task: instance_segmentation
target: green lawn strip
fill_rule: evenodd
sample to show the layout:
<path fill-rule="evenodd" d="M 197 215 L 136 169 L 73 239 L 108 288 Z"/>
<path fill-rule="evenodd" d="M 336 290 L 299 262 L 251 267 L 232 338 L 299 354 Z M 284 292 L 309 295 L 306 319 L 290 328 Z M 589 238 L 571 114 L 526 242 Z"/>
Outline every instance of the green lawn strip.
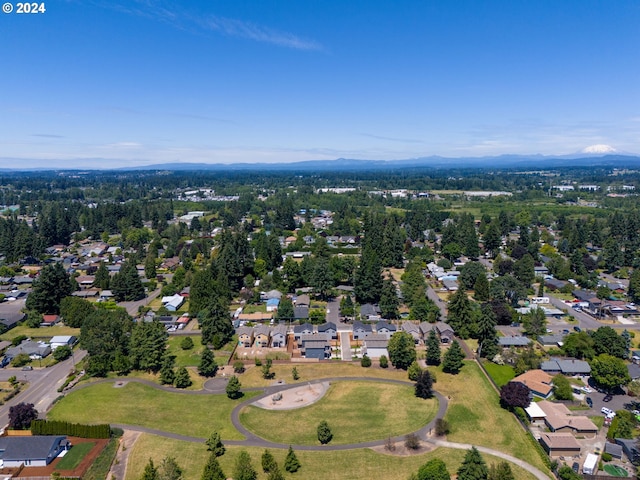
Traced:
<path fill-rule="evenodd" d="M 245 408 L 241 413 L 241 420 L 246 427 L 258 436 L 275 442 L 297 444 L 319 444 L 317 437 L 317 426 L 323 420 L 328 421 L 333 435 L 332 444 L 347 444 L 386 438 L 409 433 L 418 430 L 434 418 L 438 405 L 437 399 L 424 400 L 415 396 L 414 387 L 370 382 L 335 382 L 319 401 L 309 406 L 292 410 L 273 411 L 251 406 Z"/>
<path fill-rule="evenodd" d="M 487 361 L 482 364 L 486 370 L 498 387 L 501 387 L 506 384 L 514 378 L 515 374 L 514 370 L 511 366 L 507 365 L 499 365 L 489 361 Z"/>
<path fill-rule="evenodd" d="M 109 442 L 96 459 L 83 477 L 83 480 L 102 480 L 106 479 L 119 445 L 119 438 L 111 438 Z"/>
<path fill-rule="evenodd" d="M 101 383 L 71 392 L 56 404 L 48 415 L 48 419 L 67 421 L 75 423 L 117 423 L 143 426 L 195 437 L 207 438 L 213 430 L 219 431 L 223 439 L 240 440 L 244 437 L 232 427 L 230 413 L 240 400 L 230 400 L 224 395 L 196 395 L 168 392 L 137 383 L 131 382 L 117 388 L 111 383 Z M 255 391 L 247 395 L 258 395 Z"/>
<path fill-rule="evenodd" d="M 59 462 L 56 467 L 57 470 L 71 470 L 77 467 L 85 456 L 95 446 L 95 442 L 88 442 L 84 443 L 80 443 L 72 446 L 72 447 Z"/>
<path fill-rule="evenodd" d="M 450 423 L 450 434 L 446 437 L 450 441 L 485 446 L 499 450 L 524 460 L 543 471 L 548 471 L 539 454 L 531 447 L 525 431 L 510 412 L 500 407 L 498 395 L 475 362 L 465 360 L 465 365 L 457 376 L 443 373 L 440 367 L 437 371 L 437 382 L 433 387 L 442 394 L 450 397 L 448 410 L 445 419 Z"/>
<path fill-rule="evenodd" d="M 195 335 L 189 336 L 193 341 L 193 347 L 188 350 L 183 350 L 180 345 L 182 341 L 187 337 L 179 334 L 179 336 L 170 336 L 167 343 L 168 345 L 168 354 L 176 356 L 175 363 L 176 367 L 186 366 L 198 366 L 200 362 L 201 354 L 204 349 L 204 347 L 201 342 L 201 335 Z"/>
<path fill-rule="evenodd" d="M 31 328 L 23 325 L 19 325 L 0 335 L 0 340 L 5 340 L 12 341 L 13 338 L 24 335 L 34 340 L 47 339 L 57 335 L 72 335 L 78 337 L 80 334 L 80 329 L 63 326 L 42 327 L 38 328 Z"/>
<path fill-rule="evenodd" d="M 361 449 L 341 451 L 306 451 L 296 450 L 296 454 L 301 464 L 301 469 L 295 474 L 286 473 L 283 468 L 287 449 L 270 449 L 286 479 L 359 480 L 381 479 L 390 480 L 405 480 L 422 465 L 433 458 L 440 458 L 446 463 L 450 474 L 454 475 L 461 463 L 466 452 L 462 450 L 438 448 L 430 452 L 406 456 L 378 453 L 370 449 Z M 165 456 L 173 456 L 183 470 L 183 480 L 199 480 L 209 453 L 204 445 L 185 442 L 144 434 L 139 437 L 130 454 L 125 480 L 137 480 L 141 478 L 145 466 L 151 458 L 157 467 Z M 240 451 L 245 450 L 250 454 L 254 468 L 258 471 L 258 480 L 265 480 L 269 476 L 261 471 L 261 456 L 265 449 L 234 447 L 227 446 L 226 453 L 218 459 L 225 474 L 229 477 L 233 474 L 234 463 Z M 535 476 L 511 463 L 512 469 L 516 480 L 535 480 Z M 483 453 L 483 457 L 489 465 L 502 460 Z"/>

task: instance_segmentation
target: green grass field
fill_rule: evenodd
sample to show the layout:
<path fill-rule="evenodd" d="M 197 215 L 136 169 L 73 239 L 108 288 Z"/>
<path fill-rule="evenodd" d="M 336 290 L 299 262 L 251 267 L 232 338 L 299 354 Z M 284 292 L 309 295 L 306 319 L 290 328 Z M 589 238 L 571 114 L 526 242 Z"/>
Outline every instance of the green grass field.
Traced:
<path fill-rule="evenodd" d="M 51 420 L 62 420 L 77 423 L 118 423 L 144 426 L 185 435 L 207 438 L 213 430 L 218 431 L 223 439 L 240 440 L 244 437 L 232 427 L 230 413 L 240 400 L 230 400 L 224 395 L 195 395 L 167 392 L 137 383 L 132 382 L 117 388 L 111 383 L 101 383 L 71 392 L 56 404 L 47 416 Z M 257 395 L 253 392 L 246 395 Z"/>
<path fill-rule="evenodd" d="M 317 437 L 317 426 L 323 420 L 328 421 L 333 435 L 332 444 L 347 444 L 380 439 L 409 433 L 418 430 L 434 418 L 439 404 L 436 399 L 423 400 L 415 396 L 413 387 L 389 384 L 368 382 L 335 382 L 329 389 L 323 398 L 310 406 L 292 410 L 276 411 L 250 406 L 243 410 L 240 417 L 245 427 L 261 437 L 275 442 L 293 444 L 319 444 Z"/>
<path fill-rule="evenodd" d="M 443 373 L 440 367 L 436 370 L 437 382 L 433 387 L 440 393 L 450 397 L 448 410 L 445 418 L 450 424 L 450 432 L 447 437 L 449 441 L 485 446 L 499 450 L 526 461 L 543 471 L 548 472 L 547 468 L 536 450 L 531 445 L 524 430 L 511 413 L 500 407 L 498 395 L 475 362 L 465 361 L 465 365 L 457 376 Z"/>
<path fill-rule="evenodd" d="M 72 447 L 59 462 L 56 467 L 57 470 L 71 470 L 77 467 L 85 456 L 95 446 L 95 442 L 88 442 L 84 443 L 80 443 L 72 446 Z"/>
<path fill-rule="evenodd" d="M 175 364 L 177 367 L 186 366 L 198 366 L 200 362 L 201 354 L 204 348 L 201 343 L 201 335 L 196 335 L 190 336 L 193 341 L 194 347 L 188 350 L 183 350 L 180 345 L 185 336 L 179 335 L 181 336 L 170 336 L 167 343 L 168 347 L 168 354 L 176 356 Z"/>
<path fill-rule="evenodd" d="M 17 336 L 24 335 L 35 340 L 40 339 L 49 339 L 54 336 L 59 335 L 73 335 L 77 337 L 80 335 L 80 329 L 62 326 L 58 326 L 34 328 L 26 327 L 28 326 L 19 325 L 1 335 L 0 334 L 0 339 L 10 341 Z"/>
<path fill-rule="evenodd" d="M 499 365 L 489 361 L 483 363 L 486 370 L 498 387 L 501 387 L 506 384 L 514 378 L 515 374 L 514 370 L 511 366 L 507 365 Z"/>
<path fill-rule="evenodd" d="M 446 463 L 449 473 L 454 475 L 463 460 L 466 451 L 440 448 L 428 452 L 406 456 L 379 453 L 370 449 L 363 449 L 340 451 L 295 451 L 302 468 L 295 474 L 286 473 L 283 468 L 287 451 L 278 449 L 271 450 L 286 479 L 325 480 L 368 480 L 372 479 L 405 480 L 422 465 L 433 458 L 440 458 Z M 184 442 L 143 434 L 139 438 L 131 451 L 125 480 L 137 480 L 141 478 L 145 466 L 151 457 L 155 465 L 159 465 L 164 457 L 170 455 L 175 457 L 183 471 L 183 480 L 199 480 L 209 453 L 204 445 Z M 227 452 L 218 459 L 227 478 L 232 475 L 235 460 L 241 450 L 245 450 L 250 454 L 254 468 L 258 471 L 258 480 L 266 480 L 267 476 L 261 469 L 261 456 L 264 449 L 233 447 L 227 446 Z M 511 465 L 516 480 L 536 480 L 532 475 L 515 465 Z M 500 460 L 493 457 L 482 455 L 489 465 Z"/>

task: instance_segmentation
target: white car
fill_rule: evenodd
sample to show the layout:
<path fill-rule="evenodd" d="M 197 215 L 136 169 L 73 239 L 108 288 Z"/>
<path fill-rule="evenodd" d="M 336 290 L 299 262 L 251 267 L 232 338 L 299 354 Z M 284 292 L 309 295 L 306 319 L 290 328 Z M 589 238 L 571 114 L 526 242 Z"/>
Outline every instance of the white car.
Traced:
<path fill-rule="evenodd" d="M 585 386 L 581 387 L 581 390 L 585 393 L 592 393 L 593 391 L 593 389 L 589 388 L 591 387 L 589 387 Z"/>
<path fill-rule="evenodd" d="M 608 417 L 611 416 L 615 416 L 615 413 L 610 409 L 606 407 L 602 407 L 601 409 L 601 413 Z"/>

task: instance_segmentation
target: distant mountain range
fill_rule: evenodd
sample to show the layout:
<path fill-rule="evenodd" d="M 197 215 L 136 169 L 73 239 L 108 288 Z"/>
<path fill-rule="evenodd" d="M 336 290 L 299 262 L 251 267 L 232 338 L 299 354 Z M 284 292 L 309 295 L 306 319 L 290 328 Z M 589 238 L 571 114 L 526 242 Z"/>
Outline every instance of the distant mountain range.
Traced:
<path fill-rule="evenodd" d="M 636 168 L 640 167 L 640 155 L 590 155 L 581 153 L 576 155 L 558 156 L 528 155 L 506 155 L 487 157 L 466 157 L 452 158 L 435 156 L 395 160 L 373 160 L 355 159 L 315 160 L 286 163 L 246 163 L 224 164 L 186 163 L 170 163 L 133 167 L 120 168 L 117 170 L 165 170 L 188 171 L 301 171 L 369 171 L 425 168 L 440 169 L 460 168 L 501 169 L 530 169 L 535 170 L 559 167 L 572 167 L 576 166 L 595 167 Z"/>
<path fill-rule="evenodd" d="M 455 158 L 436 156 L 394 160 L 375 160 L 355 159 L 315 160 L 285 163 L 236 163 L 232 164 L 210 163 L 168 163 L 115 168 L 104 168 L 99 170 L 126 171 L 256 171 L 268 172 L 361 171 L 371 171 L 409 169 L 440 169 L 463 168 L 494 169 L 524 169 L 537 170 L 564 167 L 640 168 L 640 156 L 632 154 L 609 154 L 580 152 L 572 155 L 557 156 L 533 155 L 509 155 L 478 157 L 461 157 Z M 90 168 L 14 168 L 0 168 L 0 171 L 65 171 L 94 170 Z M 0 164 L 9 165 L 24 165 L 26 160 L 0 158 Z M 99 164 L 108 165 L 108 160 L 100 160 Z M 94 162 L 98 159 L 89 159 Z"/>

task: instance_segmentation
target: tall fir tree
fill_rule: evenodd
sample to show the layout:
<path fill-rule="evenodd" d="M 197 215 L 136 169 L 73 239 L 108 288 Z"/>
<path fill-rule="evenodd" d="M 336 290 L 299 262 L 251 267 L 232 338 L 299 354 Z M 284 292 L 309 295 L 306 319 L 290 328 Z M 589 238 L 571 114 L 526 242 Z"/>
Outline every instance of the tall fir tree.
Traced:
<path fill-rule="evenodd" d="M 386 278 L 383 282 L 380 303 L 381 314 L 383 318 L 390 319 L 398 319 L 399 317 L 398 306 L 399 308 L 399 302 L 395 286 L 390 278 Z"/>
<path fill-rule="evenodd" d="M 427 365 L 432 365 L 437 366 L 441 363 L 441 359 L 440 342 L 436 335 L 435 330 L 432 329 L 429 334 L 427 338 L 426 345 L 426 361 Z"/>
<path fill-rule="evenodd" d="M 457 472 L 457 476 L 458 480 L 487 480 L 488 476 L 488 470 L 486 464 L 479 451 L 474 446 L 469 450 L 468 450 L 462 463 Z"/>
<path fill-rule="evenodd" d="M 464 364 L 463 362 L 465 355 L 457 340 L 454 340 L 444 355 L 442 363 L 443 371 L 447 373 L 456 374 L 460 371 Z"/>

